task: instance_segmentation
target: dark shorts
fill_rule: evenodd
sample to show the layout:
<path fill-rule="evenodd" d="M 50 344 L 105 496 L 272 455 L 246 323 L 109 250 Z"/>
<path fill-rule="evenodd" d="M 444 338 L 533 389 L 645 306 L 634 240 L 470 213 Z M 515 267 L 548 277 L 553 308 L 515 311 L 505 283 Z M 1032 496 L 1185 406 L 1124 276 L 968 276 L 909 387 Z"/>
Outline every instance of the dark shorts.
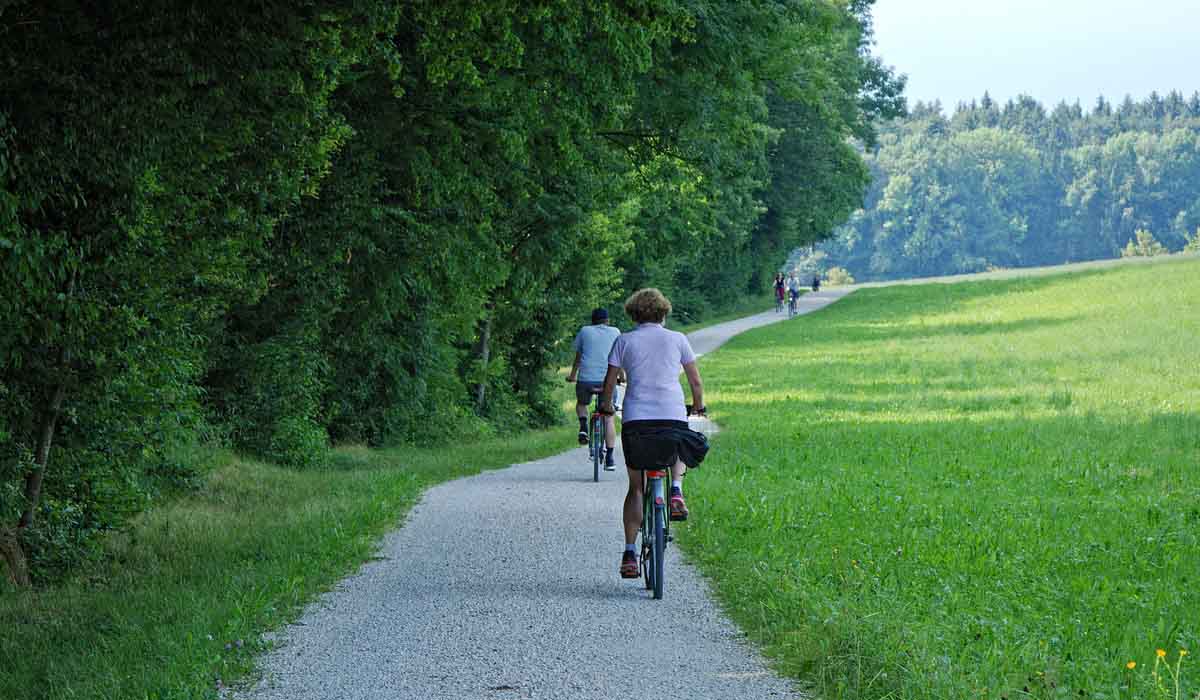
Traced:
<path fill-rule="evenodd" d="M 670 420 L 642 420 L 622 423 L 621 438 L 626 464 L 629 468 L 643 470 L 666 469 L 681 461 L 690 468 L 696 468 L 703 460 L 708 450 L 707 438 L 703 434 L 690 429 L 686 421 Z"/>
<path fill-rule="evenodd" d="M 589 404 L 593 402 L 595 394 L 593 388 L 598 389 L 603 386 L 603 382 L 591 382 L 577 381 L 575 387 L 577 402 L 581 404 Z"/>

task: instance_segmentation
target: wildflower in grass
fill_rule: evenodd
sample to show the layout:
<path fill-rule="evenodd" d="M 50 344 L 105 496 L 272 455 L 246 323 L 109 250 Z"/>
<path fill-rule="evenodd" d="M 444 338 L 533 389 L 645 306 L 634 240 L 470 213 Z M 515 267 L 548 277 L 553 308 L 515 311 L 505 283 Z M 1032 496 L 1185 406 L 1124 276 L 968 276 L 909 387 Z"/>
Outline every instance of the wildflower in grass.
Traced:
<path fill-rule="evenodd" d="M 1126 665 L 1127 669 L 1133 670 L 1132 669 L 1136 668 L 1136 661 L 1130 660 Z"/>
<path fill-rule="evenodd" d="M 1162 649 L 1156 649 L 1156 656 L 1153 669 L 1150 674 L 1149 686 L 1153 689 L 1154 696 L 1162 700 L 1180 700 L 1182 687 L 1181 682 L 1181 674 L 1183 657 L 1187 655 L 1187 650 L 1180 649 L 1174 667 L 1166 659 L 1167 653 Z"/>

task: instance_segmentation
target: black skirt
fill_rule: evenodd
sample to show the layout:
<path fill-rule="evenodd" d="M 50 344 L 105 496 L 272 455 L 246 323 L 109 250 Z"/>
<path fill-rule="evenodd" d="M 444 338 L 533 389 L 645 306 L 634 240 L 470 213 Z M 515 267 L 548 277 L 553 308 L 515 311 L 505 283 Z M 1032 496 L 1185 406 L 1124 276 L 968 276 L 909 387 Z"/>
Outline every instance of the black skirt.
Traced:
<path fill-rule="evenodd" d="M 709 448 L 706 435 L 690 429 L 686 421 L 670 420 L 641 420 L 622 423 L 621 436 L 626 464 L 629 468 L 643 470 L 668 469 L 681 460 L 688 468 L 696 468 L 704 460 Z"/>

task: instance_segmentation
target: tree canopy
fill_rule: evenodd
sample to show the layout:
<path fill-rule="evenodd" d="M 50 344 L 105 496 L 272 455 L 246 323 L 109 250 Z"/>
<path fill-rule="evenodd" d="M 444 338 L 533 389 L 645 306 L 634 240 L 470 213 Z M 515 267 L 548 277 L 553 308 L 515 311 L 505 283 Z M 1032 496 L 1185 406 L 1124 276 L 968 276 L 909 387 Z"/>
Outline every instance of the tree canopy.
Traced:
<path fill-rule="evenodd" d="M 91 550 L 96 535 L 119 526 L 161 492 L 196 476 L 181 447 L 216 440 L 297 467 L 320 465 L 330 444 L 428 442 L 553 423 L 561 418 L 548 390 L 571 333 L 593 306 L 611 305 L 637 286 L 659 285 L 686 317 L 699 317 L 764 286 L 786 251 L 822 237 L 860 203 L 868 178 L 857 144 L 874 143 L 873 121 L 899 113 L 901 82 L 870 55 L 870 2 L 817 0 L 639 0 L 622 3 L 332 0 L 219 4 L 0 1 L 0 398 L 0 549 L 10 577 L 22 584 L 66 570 Z"/>
<path fill-rule="evenodd" d="M 813 251 L 822 255 L 819 265 L 842 265 L 860 280 L 947 274 L 1118 257 L 1128 250 L 1182 251 L 1200 230 L 1200 93 L 1186 99 L 1174 91 L 1163 98 L 1155 92 L 1139 103 L 1127 98 L 1117 107 L 1101 97 L 1088 112 L 1078 105 L 1060 104 L 1050 110 L 1026 96 L 1000 105 L 985 94 L 981 101 L 958 105 L 948 118 L 939 105 L 917 104 L 910 114 L 883 126 L 878 148 L 865 156 L 873 177 L 865 204 L 831 240 Z M 802 264 L 819 264 L 809 256 Z"/>

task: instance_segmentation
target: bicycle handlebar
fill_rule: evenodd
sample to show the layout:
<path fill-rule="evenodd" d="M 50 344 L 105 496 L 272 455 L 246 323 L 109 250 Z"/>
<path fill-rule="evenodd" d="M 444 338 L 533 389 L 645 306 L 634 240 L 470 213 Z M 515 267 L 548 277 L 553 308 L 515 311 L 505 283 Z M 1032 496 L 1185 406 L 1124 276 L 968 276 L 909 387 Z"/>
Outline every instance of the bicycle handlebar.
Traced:
<path fill-rule="evenodd" d="M 707 417 L 707 406 L 703 406 L 697 409 L 690 405 L 685 405 L 686 413 L 687 416 L 696 415 L 702 417 Z M 604 411 L 602 405 L 597 405 L 597 412 L 607 415 L 614 415 L 615 410 L 608 411 Z M 611 402 L 609 406 L 610 410 L 612 407 Z"/>

